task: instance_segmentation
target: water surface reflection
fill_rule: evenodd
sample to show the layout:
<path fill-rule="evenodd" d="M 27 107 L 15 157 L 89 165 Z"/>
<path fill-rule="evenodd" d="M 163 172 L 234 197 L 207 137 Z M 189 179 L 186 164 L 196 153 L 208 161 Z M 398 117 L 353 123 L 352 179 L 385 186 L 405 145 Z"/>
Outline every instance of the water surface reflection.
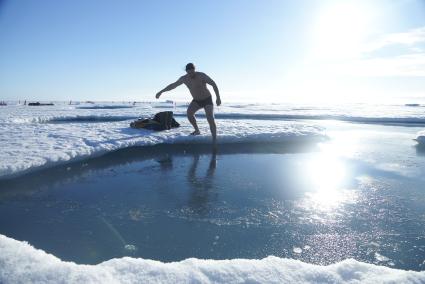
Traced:
<path fill-rule="evenodd" d="M 0 182 L 0 233 L 25 241 L 63 259 L 86 263 L 98 263 L 105 260 L 130 254 L 134 256 L 165 261 L 175 261 L 191 257 L 224 259 L 233 258 L 261 258 L 272 255 L 327 265 L 347 258 L 409 269 L 421 269 L 419 260 L 425 249 L 423 218 L 425 213 L 423 181 L 377 167 L 373 164 L 347 157 L 344 153 L 357 155 L 359 144 L 351 138 L 353 153 L 339 145 L 324 144 L 312 152 L 288 152 L 286 145 L 236 145 L 223 147 L 217 155 L 201 147 L 181 145 L 148 148 L 140 152 L 136 149 L 116 152 L 106 156 L 27 176 L 20 179 Z"/>

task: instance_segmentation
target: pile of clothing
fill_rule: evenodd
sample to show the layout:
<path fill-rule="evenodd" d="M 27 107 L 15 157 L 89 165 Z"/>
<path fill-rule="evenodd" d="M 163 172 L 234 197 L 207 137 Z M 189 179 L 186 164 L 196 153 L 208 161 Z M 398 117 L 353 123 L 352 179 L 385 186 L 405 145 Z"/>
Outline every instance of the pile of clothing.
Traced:
<path fill-rule="evenodd" d="M 130 127 L 139 129 L 139 128 L 158 131 L 165 130 L 170 130 L 168 129 L 179 127 L 180 125 L 173 117 L 173 112 L 171 111 L 163 111 L 165 112 L 160 112 L 156 114 L 155 114 L 153 118 L 141 118 L 137 120 L 130 123 Z"/>

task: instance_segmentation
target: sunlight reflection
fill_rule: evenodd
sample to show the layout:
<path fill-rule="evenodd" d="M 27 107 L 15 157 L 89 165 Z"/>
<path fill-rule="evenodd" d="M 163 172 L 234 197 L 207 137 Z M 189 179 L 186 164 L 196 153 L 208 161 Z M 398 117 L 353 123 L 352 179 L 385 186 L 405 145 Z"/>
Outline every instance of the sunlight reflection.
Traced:
<path fill-rule="evenodd" d="M 335 158 L 338 157 L 346 157 L 353 158 L 356 152 L 359 148 L 359 133 L 355 131 L 349 131 L 351 132 L 331 133 L 332 140 L 326 143 L 323 143 L 319 145 L 322 154 L 326 156 L 330 156 Z"/>
<path fill-rule="evenodd" d="M 348 161 L 356 157 L 360 153 L 359 148 L 362 147 L 361 140 L 361 133 L 353 129 L 349 131 L 334 131 L 328 134 L 331 139 L 325 143 L 319 144 L 320 152 L 308 156 L 302 165 L 301 174 L 303 178 L 304 184 L 308 189 L 303 199 L 297 204 L 301 210 L 305 212 L 305 216 L 309 222 L 322 222 L 326 223 L 333 222 L 338 222 L 343 211 L 349 209 L 345 205 L 356 202 L 358 192 L 350 188 L 355 182 L 352 170 L 351 165 Z M 336 122 L 329 121 L 330 124 L 335 124 Z"/>
<path fill-rule="evenodd" d="M 309 185 L 312 189 L 306 196 L 307 197 L 305 206 L 317 210 L 330 212 L 349 200 L 353 198 L 352 193 L 345 188 L 350 173 L 344 160 L 344 157 L 350 157 L 354 155 L 358 146 L 354 137 L 345 133 L 342 135 L 338 135 L 329 142 L 320 145 L 321 152 L 311 158 L 306 164 L 306 172 Z"/>
<path fill-rule="evenodd" d="M 344 199 L 344 195 L 342 191 L 342 187 L 347 175 L 347 170 L 343 162 L 334 156 L 325 154 L 322 153 L 308 162 L 307 169 L 309 181 L 314 190 L 308 194 L 308 198 L 313 206 L 321 209 L 322 210 L 329 210 L 340 204 Z"/>
<path fill-rule="evenodd" d="M 326 192 L 331 192 L 337 190 L 339 186 L 344 179 L 346 175 L 346 170 L 344 164 L 338 159 L 334 157 L 324 154 L 320 154 L 320 155 L 311 160 L 308 164 L 308 171 L 312 182 L 317 189 L 317 191 Z"/>

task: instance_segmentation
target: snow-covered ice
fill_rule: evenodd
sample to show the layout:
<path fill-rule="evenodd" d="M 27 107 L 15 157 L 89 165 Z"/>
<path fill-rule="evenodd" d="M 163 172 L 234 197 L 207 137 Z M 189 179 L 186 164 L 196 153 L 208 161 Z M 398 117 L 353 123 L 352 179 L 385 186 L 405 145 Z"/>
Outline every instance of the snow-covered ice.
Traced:
<path fill-rule="evenodd" d="M 0 235 L 0 283 L 7 283 L 374 283 L 425 283 L 425 272 L 406 271 L 359 262 L 352 259 L 326 266 L 313 265 L 296 260 L 286 259 L 270 256 L 263 259 L 202 260 L 193 258 L 171 263 L 165 263 L 158 261 L 126 257 L 106 261 L 97 265 L 80 265 L 73 262 L 66 262 L 42 250 L 36 249 L 27 243 L 19 241 Z"/>
<path fill-rule="evenodd" d="M 423 131 L 421 131 L 417 133 L 416 141 L 420 144 L 423 145 L 425 145 L 425 130 Z"/>
<path fill-rule="evenodd" d="M 177 119 L 181 124 L 181 128 L 158 132 L 130 128 L 128 123 L 139 116 L 148 116 L 157 111 L 145 106 L 137 108 L 115 108 L 77 109 L 64 106 L 60 107 L 33 107 L 11 106 L 9 111 L 1 112 L 0 123 L 2 130 L 0 134 L 0 146 L 2 150 L 0 154 L 0 178 L 24 173 L 29 171 L 89 157 L 101 155 L 105 153 L 127 147 L 152 145 L 164 143 L 210 143 L 211 139 L 208 126 L 205 119 L 200 119 L 199 124 L 202 134 L 196 137 L 188 135 L 192 130 L 186 118 L 178 117 Z M 266 123 L 261 120 L 218 120 L 218 143 L 271 142 L 299 142 L 325 138 L 323 129 L 308 123 L 271 121 Z"/>

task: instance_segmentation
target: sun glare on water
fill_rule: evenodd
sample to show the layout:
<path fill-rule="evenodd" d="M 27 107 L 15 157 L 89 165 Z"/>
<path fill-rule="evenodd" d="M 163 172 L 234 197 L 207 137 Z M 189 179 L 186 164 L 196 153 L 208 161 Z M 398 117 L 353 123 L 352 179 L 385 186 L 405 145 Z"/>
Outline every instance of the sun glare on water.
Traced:
<path fill-rule="evenodd" d="M 341 186 L 347 174 L 344 164 L 341 161 L 334 157 L 329 156 L 325 154 L 320 154 L 314 158 L 307 164 L 308 177 L 313 189 L 309 194 L 309 197 L 313 200 L 315 204 L 324 209 L 336 206 L 340 203 L 342 197 L 341 194 Z"/>
<path fill-rule="evenodd" d="M 315 191 L 328 195 L 329 193 L 333 193 L 338 190 L 341 183 L 344 180 L 346 173 L 344 165 L 341 161 L 334 157 L 324 154 L 320 154 L 310 161 L 307 167 L 309 172 L 309 176 L 315 188 Z"/>
<path fill-rule="evenodd" d="M 355 134 L 350 135 L 345 133 L 320 146 L 321 152 L 313 156 L 310 160 L 306 161 L 305 175 L 308 180 L 308 183 L 311 189 L 307 195 L 306 206 L 317 210 L 330 212 L 348 200 L 354 198 L 353 192 L 346 188 L 348 180 L 350 179 L 350 170 L 346 164 L 345 159 L 353 156 L 358 146 L 357 139 Z"/>

